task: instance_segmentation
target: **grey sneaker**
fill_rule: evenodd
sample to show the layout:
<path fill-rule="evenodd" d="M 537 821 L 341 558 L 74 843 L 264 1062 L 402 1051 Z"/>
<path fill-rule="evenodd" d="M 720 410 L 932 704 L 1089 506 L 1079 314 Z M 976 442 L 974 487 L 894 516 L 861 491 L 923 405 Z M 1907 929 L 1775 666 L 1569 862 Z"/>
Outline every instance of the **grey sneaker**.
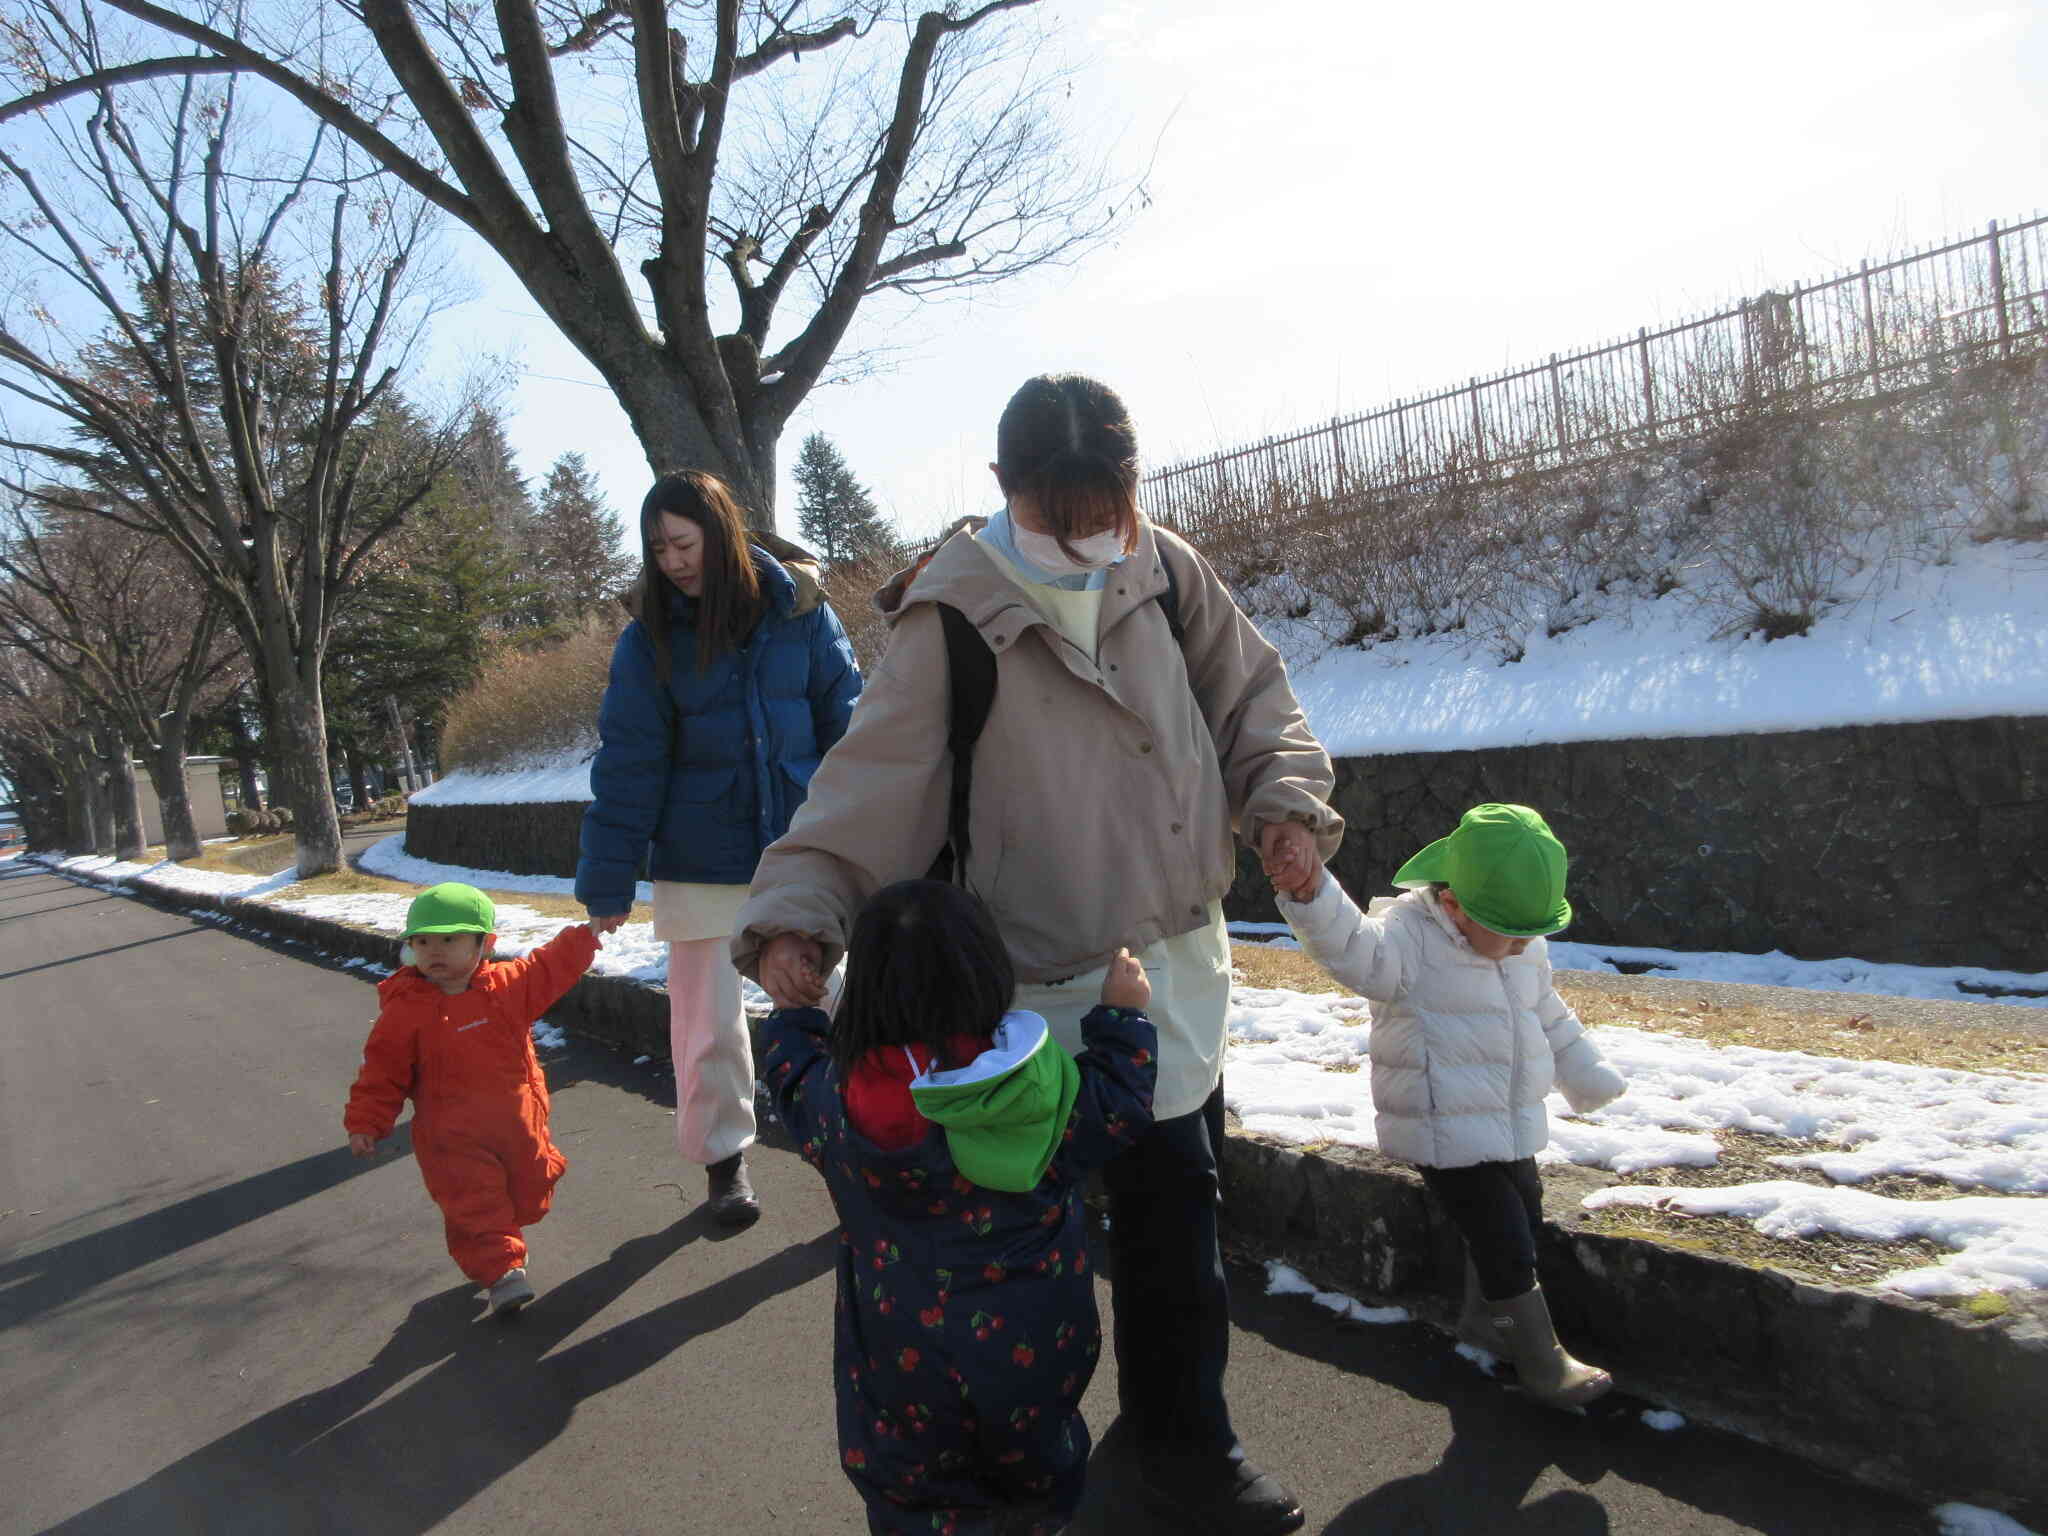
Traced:
<path fill-rule="evenodd" d="M 522 1266 L 511 1269 L 489 1288 L 489 1303 L 492 1314 L 509 1316 L 517 1312 L 534 1299 L 535 1293 Z"/>

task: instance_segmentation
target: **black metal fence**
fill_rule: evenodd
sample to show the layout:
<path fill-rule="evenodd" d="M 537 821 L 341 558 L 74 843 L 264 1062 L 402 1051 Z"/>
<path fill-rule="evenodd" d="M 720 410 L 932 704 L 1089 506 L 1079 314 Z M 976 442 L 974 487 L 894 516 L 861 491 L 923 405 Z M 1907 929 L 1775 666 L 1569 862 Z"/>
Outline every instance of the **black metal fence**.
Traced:
<path fill-rule="evenodd" d="M 1191 534 L 1428 486 L 1453 473 L 1499 479 L 1692 436 L 1739 410 L 1792 402 L 1828 404 L 1932 385 L 1974 361 L 2011 356 L 2048 338 L 2048 217 L 2036 217 L 1847 272 L 1819 283 L 1762 293 L 1721 312 L 1470 382 L 1452 389 L 1165 468 L 1147 477 L 1140 496 L 1149 517 Z"/>

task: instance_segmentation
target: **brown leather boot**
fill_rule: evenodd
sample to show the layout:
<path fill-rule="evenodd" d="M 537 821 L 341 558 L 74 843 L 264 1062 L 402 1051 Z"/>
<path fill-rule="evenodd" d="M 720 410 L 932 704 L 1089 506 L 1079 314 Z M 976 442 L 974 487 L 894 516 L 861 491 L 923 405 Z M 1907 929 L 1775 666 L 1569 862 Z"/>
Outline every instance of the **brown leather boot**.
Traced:
<path fill-rule="evenodd" d="M 1495 1328 L 1501 1335 L 1516 1366 L 1521 1390 L 1546 1405 L 1566 1409 L 1580 1408 L 1609 1392 L 1614 1384 L 1607 1372 L 1574 1359 L 1559 1344 L 1540 1284 L 1520 1296 L 1489 1303 Z"/>
<path fill-rule="evenodd" d="M 708 1203 L 712 1219 L 720 1226 L 733 1230 L 747 1228 L 759 1219 L 761 1211 L 745 1167 L 743 1153 L 736 1153 L 721 1161 L 707 1166 Z"/>

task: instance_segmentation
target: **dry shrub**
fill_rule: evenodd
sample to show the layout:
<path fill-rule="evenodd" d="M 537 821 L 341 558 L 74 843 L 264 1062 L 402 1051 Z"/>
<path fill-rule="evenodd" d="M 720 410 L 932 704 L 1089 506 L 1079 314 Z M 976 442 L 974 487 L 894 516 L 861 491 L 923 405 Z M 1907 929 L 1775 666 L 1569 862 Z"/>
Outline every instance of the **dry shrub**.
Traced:
<path fill-rule="evenodd" d="M 873 594 L 912 559 L 892 550 L 882 550 L 858 560 L 832 565 L 823 579 L 827 597 L 846 632 L 863 675 L 869 674 L 879 661 L 888 641 L 888 626 L 874 605 Z"/>
<path fill-rule="evenodd" d="M 501 647 L 486 659 L 478 681 L 451 703 L 442 730 L 442 757 L 449 770 L 499 771 L 595 749 L 597 741 L 597 720 L 614 644 L 627 619 L 622 609 L 603 609 L 561 643 L 536 652 Z"/>

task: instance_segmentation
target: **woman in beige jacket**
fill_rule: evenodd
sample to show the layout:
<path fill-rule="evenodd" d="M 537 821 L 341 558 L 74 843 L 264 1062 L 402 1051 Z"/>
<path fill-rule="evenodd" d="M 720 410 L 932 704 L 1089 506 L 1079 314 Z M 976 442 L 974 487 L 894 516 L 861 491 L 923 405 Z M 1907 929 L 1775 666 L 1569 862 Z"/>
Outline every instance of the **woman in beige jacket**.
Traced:
<path fill-rule="evenodd" d="M 1195 549 L 1139 515 L 1136 436 L 1121 401 L 1105 386 L 1077 375 L 1028 380 L 1000 418 L 995 473 L 1007 507 L 987 522 L 955 533 L 920 567 L 899 575 L 877 596 L 891 639 L 845 735 L 825 758 L 789 831 L 764 854 L 735 930 L 733 961 L 784 1006 L 815 1003 L 861 904 L 883 885 L 925 873 L 950 840 L 949 662 L 940 603 L 959 610 L 994 655 L 995 690 L 973 763 L 964 881 L 992 909 L 1020 980 L 1014 1006 L 1040 1013 L 1071 1052 L 1111 955 L 1128 944 L 1151 978 L 1159 1051 L 1154 1131 L 1104 1170 L 1112 1201 L 1111 1250 L 1122 1431 L 1132 1441 L 1148 1498 L 1185 1529 L 1254 1536 L 1298 1530 L 1304 1516 L 1291 1492 L 1244 1457 L 1222 1393 L 1229 1320 L 1215 1215 L 1230 958 L 1220 903 L 1234 876 L 1233 832 L 1260 850 L 1269 873 L 1286 878 L 1336 850 L 1343 822 L 1327 805 L 1332 765 L 1307 727 L 1280 660 Z"/>

